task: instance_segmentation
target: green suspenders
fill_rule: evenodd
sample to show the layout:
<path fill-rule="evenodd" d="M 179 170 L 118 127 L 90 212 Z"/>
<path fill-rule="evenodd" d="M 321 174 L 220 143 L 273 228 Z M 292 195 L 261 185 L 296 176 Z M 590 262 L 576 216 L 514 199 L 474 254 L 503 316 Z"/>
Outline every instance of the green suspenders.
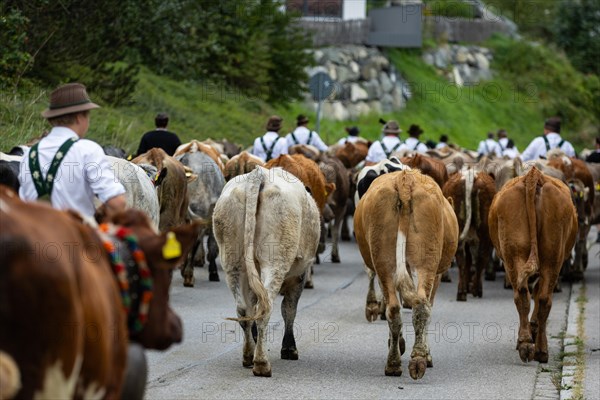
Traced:
<path fill-rule="evenodd" d="M 270 149 L 268 149 L 264 141 L 264 137 L 260 137 L 260 140 L 264 150 L 266 154 L 266 161 L 267 161 L 271 160 L 272 156 L 272 153 L 277 142 L 280 138 L 279 135 L 273 142 Z"/>
<path fill-rule="evenodd" d="M 29 155 L 29 166 L 38 196 L 38 200 L 42 200 L 50 202 L 54 183 L 54 179 L 59 168 L 65 156 L 71 147 L 78 139 L 76 138 L 70 138 L 60 146 L 52 161 L 49 169 L 46 178 L 43 177 L 39 160 L 38 147 L 39 143 L 35 144 L 31 149 Z"/>

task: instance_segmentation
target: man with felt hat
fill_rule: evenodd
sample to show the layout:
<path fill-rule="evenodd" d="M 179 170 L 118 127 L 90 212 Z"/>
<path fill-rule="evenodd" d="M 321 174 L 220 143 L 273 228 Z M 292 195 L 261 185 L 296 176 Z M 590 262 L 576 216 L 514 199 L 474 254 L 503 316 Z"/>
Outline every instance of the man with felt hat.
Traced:
<path fill-rule="evenodd" d="M 297 126 L 295 130 L 287 135 L 286 139 L 288 143 L 288 147 L 299 144 L 310 145 L 315 147 L 321 151 L 327 151 L 328 147 L 322 140 L 317 132 L 310 130 L 307 126 L 309 121 L 308 117 L 301 114 L 297 116 Z"/>
<path fill-rule="evenodd" d="M 288 154 L 288 147 L 287 140 L 284 138 L 279 136 L 279 132 L 282 128 L 283 119 L 280 116 L 274 115 L 268 119 L 266 126 L 266 134 L 255 139 L 252 150 L 252 154 L 260 158 L 264 161 L 267 162 L 272 159 L 276 158 L 283 154 Z"/>
<path fill-rule="evenodd" d="M 350 127 L 346 127 L 345 130 L 347 132 L 348 136 L 340 139 L 336 144 L 343 145 L 348 142 L 351 143 L 355 143 L 362 139 L 359 136 L 360 131 L 358 127 L 354 126 Z"/>
<path fill-rule="evenodd" d="M 83 139 L 88 130 L 90 122 L 90 110 L 99 108 L 88 96 L 85 86 L 79 83 L 70 83 L 59 87 L 51 93 L 49 108 L 42 112 L 42 116 L 47 119 L 52 128 L 50 133 L 24 153 L 20 168 L 19 179 L 21 186 L 18 195 L 25 201 L 45 200 L 50 202 L 54 208 L 75 210 L 85 217 L 93 217 L 95 212 L 94 197 L 98 197 L 105 206 L 108 215 L 123 210 L 126 206 L 125 189 L 116 179 L 109 163 L 100 145 L 90 140 Z"/>
<path fill-rule="evenodd" d="M 391 120 L 386 122 L 383 129 L 383 138 L 380 140 L 375 142 L 370 146 L 365 162 L 365 166 L 374 165 L 380 161 L 388 158 L 401 147 L 402 143 L 399 137 L 400 132 L 402 132 L 396 120 Z"/>
<path fill-rule="evenodd" d="M 409 136 L 399 150 L 406 150 L 425 154 L 428 149 L 427 145 L 419 140 L 420 135 L 424 132 L 418 125 L 412 124 L 409 128 L 408 132 L 407 132 Z"/>

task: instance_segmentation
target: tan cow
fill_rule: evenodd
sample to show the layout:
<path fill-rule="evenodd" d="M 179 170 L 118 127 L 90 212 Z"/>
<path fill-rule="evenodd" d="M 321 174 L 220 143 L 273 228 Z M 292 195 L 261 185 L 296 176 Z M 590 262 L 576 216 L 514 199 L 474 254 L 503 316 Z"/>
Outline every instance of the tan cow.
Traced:
<path fill-rule="evenodd" d="M 448 173 L 445 164 L 441 161 L 434 158 L 415 153 L 412 156 L 399 158 L 402 163 L 414 169 L 418 169 L 424 174 L 432 177 L 437 184 L 442 188 L 448 179 Z"/>
<path fill-rule="evenodd" d="M 542 174 L 537 168 L 533 167 L 526 175 L 512 180 L 495 196 L 489 215 L 490 236 L 499 256 L 503 261 L 505 269 L 513 288 L 515 303 L 520 319 L 517 347 L 521 360 L 527 362 L 534 360 L 544 363 L 548 362 L 548 350 L 546 330 L 547 319 L 552 305 L 552 293 L 557 282 L 562 264 L 568 258 L 576 239 L 577 231 L 577 216 L 572 202 L 569 188 L 559 180 Z M 530 295 L 528 283 L 532 276 L 540 276 L 534 291 L 534 309 L 530 321 Z"/>
<path fill-rule="evenodd" d="M 441 274 L 448 269 L 458 246 L 458 224 L 451 205 L 433 179 L 415 170 L 407 170 L 383 175 L 375 180 L 357 205 L 354 223 L 355 232 L 360 251 L 366 266 L 377 274 L 387 306 L 386 316 L 390 333 L 388 358 L 385 369 L 385 375 L 399 376 L 402 372 L 400 355 L 404 352 L 405 344 L 402 334 L 401 301 L 411 303 L 413 311 L 413 323 L 415 330 L 415 341 L 408 370 L 413 380 L 422 378 L 427 367 L 433 365 L 427 338 L 427 331 L 430 320 L 432 305 Z M 378 309 L 367 304 L 366 314 L 377 314 Z M 418 277 L 418 286 L 415 290 L 413 274 Z"/>
<path fill-rule="evenodd" d="M 298 353 L 294 337 L 294 320 L 298 303 L 308 271 L 315 257 L 320 233 L 319 212 L 313 199 L 306 191 L 304 185 L 296 179 L 290 180 L 287 172 L 278 167 L 270 170 L 258 166 L 253 172 L 233 179 L 227 183 L 215 207 L 213 218 L 213 227 L 220 251 L 222 266 L 226 274 L 227 283 L 236 300 L 238 320 L 244 332 L 243 367 L 253 367 L 253 375 L 271 377 L 271 366 L 267 353 L 267 330 L 275 299 L 280 293 L 284 296 L 281 308 L 286 327 L 281 352 L 281 359 L 298 360 Z M 256 344 L 252 336 L 252 321 L 256 322 L 258 333 Z"/>
<path fill-rule="evenodd" d="M 175 158 L 181 155 L 186 153 L 199 151 L 206 154 L 217 164 L 223 174 L 225 163 L 222 157 L 222 150 L 221 152 L 222 145 L 213 141 L 209 139 L 203 142 L 193 139 L 190 142 L 182 144 L 176 150 L 173 156 Z"/>
<path fill-rule="evenodd" d="M 226 181 L 228 181 L 236 176 L 245 174 L 250 172 L 255 169 L 256 166 L 264 166 L 264 162 L 259 158 L 246 151 L 244 151 L 239 154 L 234 156 L 226 163 L 224 176 Z"/>
<path fill-rule="evenodd" d="M 178 161 L 159 148 L 153 148 L 147 152 L 133 159 L 132 162 L 138 165 L 155 176 L 156 188 L 160 206 L 159 230 L 162 232 L 168 231 L 170 228 L 181 225 L 188 220 L 188 209 L 189 203 L 187 189 L 187 180 L 195 177 L 187 177 L 185 167 Z"/>

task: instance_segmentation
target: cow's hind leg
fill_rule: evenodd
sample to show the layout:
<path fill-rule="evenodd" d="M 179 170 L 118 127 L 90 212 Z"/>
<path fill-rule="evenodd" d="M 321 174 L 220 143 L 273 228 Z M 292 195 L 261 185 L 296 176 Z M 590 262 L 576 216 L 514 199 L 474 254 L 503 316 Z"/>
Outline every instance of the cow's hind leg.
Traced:
<path fill-rule="evenodd" d="M 183 265 L 181 270 L 181 274 L 184 279 L 184 287 L 193 287 L 195 282 L 194 273 L 194 266 L 197 265 L 196 261 L 198 257 L 196 255 L 202 247 L 202 236 L 199 234 L 195 241 L 191 251 L 185 261 Z"/>
<path fill-rule="evenodd" d="M 366 299 L 365 315 L 368 322 L 373 322 L 376 320 L 379 313 L 379 303 L 377 300 L 377 298 L 374 284 L 376 275 L 374 271 L 366 266 L 366 269 L 369 281 L 368 291 Z"/>
<path fill-rule="evenodd" d="M 401 354 L 405 348 L 404 339 L 402 335 L 401 308 L 392 274 L 385 276 L 380 281 L 383 294 L 383 298 L 387 300 L 386 318 L 388 322 L 389 331 L 388 350 L 388 357 L 385 369 L 385 375 L 390 376 L 399 376 L 402 374 L 401 361 Z"/>
<path fill-rule="evenodd" d="M 217 282 L 220 281 L 217 269 L 216 259 L 218 255 L 218 246 L 215 239 L 212 229 L 208 233 L 208 237 L 207 244 L 208 250 L 209 272 L 209 281 Z"/>
<path fill-rule="evenodd" d="M 421 379 L 424 375 L 427 367 L 433 365 L 427 338 L 427 332 L 431 315 L 431 304 L 430 300 L 431 296 L 434 292 L 437 278 L 435 274 L 431 275 L 430 271 L 418 272 L 418 287 L 417 298 L 413 307 L 413 324 L 415 332 L 415 342 L 409 364 L 409 370 L 410 376 L 414 379 Z"/>
<path fill-rule="evenodd" d="M 534 315 L 532 318 L 532 324 L 534 318 L 537 319 L 537 327 L 534 339 L 535 341 L 535 352 L 534 359 L 541 363 L 547 363 L 549 358 L 546 328 L 548 318 L 552 305 L 552 298 L 553 288 L 558 277 L 550 271 L 542 271 L 538 285 L 537 292 L 535 298 L 535 304 Z M 537 309 L 537 315 L 535 312 Z"/>
<path fill-rule="evenodd" d="M 285 325 L 285 330 L 282 344 L 281 355 L 281 359 L 298 360 L 298 354 L 293 330 L 295 317 L 296 315 L 298 302 L 302 292 L 304 284 L 304 277 L 292 277 L 285 281 L 281 291 L 284 297 L 282 302 L 281 309 Z"/>
<path fill-rule="evenodd" d="M 343 210 L 335 210 L 337 211 L 335 215 L 334 220 L 332 236 L 332 263 L 340 263 L 339 249 L 338 247 L 340 236 L 340 232 L 343 219 L 344 221 L 344 216 L 346 212 L 345 206 Z"/>
<path fill-rule="evenodd" d="M 466 301 L 467 299 L 468 288 L 469 278 L 469 271 L 470 265 L 467 265 L 467 261 L 468 257 L 467 255 L 468 249 L 464 243 L 458 249 L 456 255 L 456 261 L 458 266 L 459 274 L 458 282 L 457 301 Z"/>
<path fill-rule="evenodd" d="M 518 286 L 518 272 L 514 265 L 524 265 L 525 261 L 507 261 L 505 265 L 506 270 L 513 288 L 514 300 L 519 316 L 519 330 L 517 344 L 517 348 L 520 357 L 523 362 L 528 362 L 534 359 L 534 347 L 529 320 L 530 304 L 530 294 L 527 283 L 526 281 L 520 289 Z"/>

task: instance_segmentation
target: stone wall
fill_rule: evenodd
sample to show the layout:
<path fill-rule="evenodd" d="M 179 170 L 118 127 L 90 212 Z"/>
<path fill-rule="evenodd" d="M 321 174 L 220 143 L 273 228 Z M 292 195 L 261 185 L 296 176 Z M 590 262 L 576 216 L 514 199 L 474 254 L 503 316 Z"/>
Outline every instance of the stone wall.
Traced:
<path fill-rule="evenodd" d="M 313 52 L 318 66 L 309 70 L 309 76 L 322 71 L 328 73 L 336 82 L 333 94 L 323 103 L 323 116 L 330 119 L 339 120 L 353 119 L 372 112 L 381 113 L 389 113 L 405 107 L 405 102 L 410 96 L 408 85 L 395 70 L 388 59 L 377 48 L 361 46 L 323 47 Z M 307 96 L 307 100 L 316 108 L 316 104 Z"/>
<path fill-rule="evenodd" d="M 451 82 L 455 83 L 459 86 L 468 85 L 472 85 L 492 78 L 492 72 L 490 68 L 490 64 L 493 59 L 493 53 L 487 48 L 477 46 L 445 45 L 432 50 L 424 51 L 423 58 L 426 63 L 433 66 L 444 73 Z"/>

